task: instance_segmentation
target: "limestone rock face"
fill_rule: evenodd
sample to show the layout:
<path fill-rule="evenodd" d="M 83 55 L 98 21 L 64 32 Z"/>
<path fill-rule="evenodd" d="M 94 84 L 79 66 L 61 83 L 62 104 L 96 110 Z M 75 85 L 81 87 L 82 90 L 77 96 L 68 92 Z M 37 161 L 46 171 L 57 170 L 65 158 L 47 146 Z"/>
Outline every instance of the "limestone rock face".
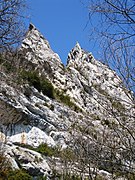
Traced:
<path fill-rule="evenodd" d="M 119 115 L 120 111 L 127 115 L 132 115 L 126 121 L 129 126 L 130 122 L 134 121 L 133 116 L 135 113 L 133 106 L 133 101 L 132 94 L 126 89 L 125 89 L 119 76 L 107 66 L 96 60 L 92 54 L 82 49 L 78 42 L 76 44 L 74 48 L 69 52 L 66 66 L 63 65 L 57 53 L 54 53 L 49 44 L 49 43 L 37 29 L 34 25 L 30 24 L 29 29 L 18 53 L 20 58 L 20 62 L 19 66 L 21 70 L 25 70 L 27 72 L 36 72 L 39 78 L 46 79 L 51 83 L 54 89 L 54 98 L 50 98 L 44 93 L 42 89 L 39 92 L 39 88 L 28 82 L 24 82 L 16 87 L 13 83 L 6 83 L 9 75 L 5 73 L 1 74 L 3 78 L 0 79 L 0 122 L 1 124 L 0 129 L 5 142 L 10 143 L 10 152 L 8 152 L 9 156 L 13 158 L 13 154 L 18 157 L 23 161 L 22 166 L 27 169 L 36 169 L 41 174 L 51 170 L 43 158 L 40 155 L 22 148 L 17 149 L 12 143 L 18 143 L 27 144 L 37 148 L 41 143 L 45 143 L 52 147 L 57 146 L 61 148 L 66 148 L 71 142 L 73 132 L 73 126 L 77 124 L 80 127 L 89 127 L 89 129 L 95 129 L 100 133 L 103 128 L 103 122 L 106 120 L 110 122 L 115 121 L 114 114 Z M 37 164 L 32 160 L 35 156 L 43 160 Z M 110 109 L 113 111 L 113 114 L 110 113 Z M 0 139 L 3 143 L 3 138 Z M 29 162 L 25 163 L 26 159 Z M 14 161 L 14 166 L 17 167 Z"/>
<path fill-rule="evenodd" d="M 18 145 L 14 145 L 10 143 L 8 143 L 4 148 L 6 149 L 5 154 L 9 159 L 9 161 L 12 165 L 13 169 L 19 169 L 20 166 L 28 171 L 31 175 L 36 176 L 41 176 L 49 175 L 51 172 L 51 170 L 49 166 L 48 167 L 47 159 L 43 158 L 40 153 L 36 152 L 32 150 L 28 150 L 28 149 L 21 147 L 16 146 Z M 15 157 L 16 161 L 14 159 Z"/>
<path fill-rule="evenodd" d="M 33 68 L 39 71 L 40 73 L 45 75 L 45 76 L 53 78 L 58 76 L 59 75 L 59 71 L 62 71 L 63 69 L 63 65 L 57 53 L 54 53 L 51 48 L 48 41 L 43 37 L 43 36 L 36 28 L 33 24 L 30 24 L 29 29 L 24 40 L 23 39 L 22 45 L 20 50 L 20 54 L 23 56 L 22 61 L 23 67 L 31 69 Z"/>

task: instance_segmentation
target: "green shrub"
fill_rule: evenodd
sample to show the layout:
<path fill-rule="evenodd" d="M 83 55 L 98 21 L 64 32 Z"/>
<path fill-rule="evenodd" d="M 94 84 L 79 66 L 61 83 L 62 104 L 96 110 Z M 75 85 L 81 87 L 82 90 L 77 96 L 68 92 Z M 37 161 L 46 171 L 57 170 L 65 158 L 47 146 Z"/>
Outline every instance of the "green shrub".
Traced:
<path fill-rule="evenodd" d="M 12 171 L 9 171 L 7 178 L 7 180 L 32 180 L 32 177 L 26 172 L 22 170 L 16 170 Z"/>
<path fill-rule="evenodd" d="M 77 176 L 79 175 L 70 174 L 67 174 L 63 175 L 63 180 L 81 180 L 81 177 Z"/>
<path fill-rule="evenodd" d="M 14 143 L 15 145 L 25 148 L 38 152 L 42 154 L 42 155 L 49 156 L 55 156 L 53 155 L 58 154 L 58 152 L 57 148 L 55 148 L 51 147 L 46 144 L 42 143 L 44 144 L 41 144 L 37 147 L 33 147 L 27 144 Z"/>
<path fill-rule="evenodd" d="M 43 94 L 53 99 L 55 99 L 61 102 L 71 108 L 77 112 L 82 112 L 82 111 L 76 104 L 71 101 L 69 96 L 68 95 L 64 95 L 64 92 L 62 91 L 57 90 L 59 89 L 54 89 L 53 85 L 46 79 L 42 77 L 40 77 L 36 71 L 31 71 L 33 72 L 27 71 L 22 71 L 21 74 L 22 79 L 26 81 L 28 81 L 28 83 L 32 86 L 33 86 L 40 92 L 42 91 Z M 53 111 L 53 106 L 52 109 Z"/>
<path fill-rule="evenodd" d="M 64 162 L 68 161 L 66 162 L 72 162 L 76 160 L 76 156 L 74 152 L 71 148 L 65 148 L 67 149 L 62 149 L 64 150 L 60 151 L 59 156 L 63 161 L 64 159 Z"/>
<path fill-rule="evenodd" d="M 50 106 L 50 110 L 54 111 L 54 105 L 52 103 Z"/>
<path fill-rule="evenodd" d="M 44 79 L 41 83 L 42 90 L 43 94 L 47 95 L 49 97 L 54 99 L 54 89 L 51 83 L 46 79 Z"/>
<path fill-rule="evenodd" d="M 135 180 L 135 173 L 133 172 L 134 173 L 126 172 L 117 171 L 116 173 L 115 171 L 115 175 L 118 179 L 118 177 L 124 178 L 128 180 Z"/>
<path fill-rule="evenodd" d="M 46 79 L 42 77 L 40 77 L 36 71 L 31 71 L 33 72 L 27 71 L 23 71 L 21 72 L 21 76 L 24 80 L 28 81 L 28 83 L 32 86 L 33 86 L 40 92 L 42 91 L 43 94 L 51 98 L 54 98 L 54 89 L 52 85 L 49 81 L 49 80 Z"/>
<path fill-rule="evenodd" d="M 75 103 L 71 101 L 70 97 L 68 95 L 64 95 L 64 91 L 60 91 L 57 89 L 55 89 L 54 92 L 55 99 L 56 99 L 61 102 L 67 106 L 71 108 L 77 112 L 82 112 L 82 111 Z"/>
<path fill-rule="evenodd" d="M 30 145 L 17 142 L 15 142 L 14 145 L 21 146 L 19 147 L 26 148 L 32 150 L 34 150 L 34 148 Z"/>
<path fill-rule="evenodd" d="M 3 62 L 1 58 L 0 60 L 0 64 L 2 64 L 3 68 L 7 74 L 8 73 L 15 72 L 16 71 L 16 67 L 10 62 L 8 61 L 4 61 L 3 59 Z"/>
<path fill-rule="evenodd" d="M 104 119 L 101 121 L 102 125 L 110 126 L 110 121 L 108 119 Z"/>
<path fill-rule="evenodd" d="M 112 107 L 118 111 L 121 112 L 125 112 L 125 108 L 123 104 L 117 100 L 116 100 L 112 102 Z"/>
<path fill-rule="evenodd" d="M 47 144 L 42 144 L 40 145 L 36 148 L 34 150 L 46 156 L 54 156 L 56 153 L 56 149 L 48 146 Z"/>
<path fill-rule="evenodd" d="M 135 173 L 127 173 L 125 177 L 129 180 L 135 180 Z"/>
<path fill-rule="evenodd" d="M 103 177 L 99 175 L 98 174 L 95 178 L 95 180 L 104 180 L 104 177 Z"/>
<path fill-rule="evenodd" d="M 55 92 L 55 98 L 61 102 L 69 106 L 73 105 L 72 104 L 71 100 L 70 102 L 70 97 L 66 95 L 65 96 L 63 91 L 60 91 L 57 89 L 56 88 L 54 94 Z"/>

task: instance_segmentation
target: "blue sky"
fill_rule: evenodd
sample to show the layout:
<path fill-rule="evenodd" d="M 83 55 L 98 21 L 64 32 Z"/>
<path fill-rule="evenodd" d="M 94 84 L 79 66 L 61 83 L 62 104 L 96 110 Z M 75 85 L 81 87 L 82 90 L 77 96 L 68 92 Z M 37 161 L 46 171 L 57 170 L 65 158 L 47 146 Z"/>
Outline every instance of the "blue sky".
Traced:
<path fill-rule="evenodd" d="M 49 42 L 54 52 L 58 53 L 63 63 L 66 64 L 66 60 L 69 52 L 75 45 L 77 41 L 79 42 L 82 48 L 87 50 L 88 51 L 93 52 L 94 50 L 92 44 L 89 43 L 89 27 L 85 28 L 88 20 L 88 10 L 86 7 L 86 3 L 84 6 L 80 1 L 84 2 L 88 0 L 34 0 L 30 0 L 32 1 L 27 0 L 28 6 L 29 7 L 28 12 L 30 19 L 29 21 L 33 23 L 40 31 Z"/>

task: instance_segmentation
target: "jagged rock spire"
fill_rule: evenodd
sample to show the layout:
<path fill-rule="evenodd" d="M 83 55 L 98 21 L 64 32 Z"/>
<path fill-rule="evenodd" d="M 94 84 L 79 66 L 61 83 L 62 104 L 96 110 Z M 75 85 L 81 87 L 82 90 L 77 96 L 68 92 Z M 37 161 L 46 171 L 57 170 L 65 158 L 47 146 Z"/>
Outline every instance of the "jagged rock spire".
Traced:
<path fill-rule="evenodd" d="M 82 49 L 78 41 L 77 41 L 75 46 L 74 49 L 76 49 L 80 51 L 82 50 Z"/>
<path fill-rule="evenodd" d="M 80 58 L 82 55 L 82 49 L 79 43 L 80 42 L 76 42 L 76 44 L 73 49 L 72 49 L 68 55 L 67 61 L 67 65 L 72 62 L 78 59 L 80 59 Z"/>
<path fill-rule="evenodd" d="M 50 46 L 49 42 L 44 37 L 38 29 L 31 23 L 30 23 L 28 31 L 25 38 L 24 39 L 22 43 L 21 49 L 26 50 L 26 57 L 29 61 L 36 62 L 34 63 L 38 64 L 42 61 L 48 61 L 50 58 L 52 63 L 53 60 L 61 63 L 61 61 L 59 57 L 56 53 L 54 53 Z M 34 54 L 34 55 L 36 58 L 33 57 L 33 52 Z"/>
<path fill-rule="evenodd" d="M 36 28 L 31 22 L 29 25 L 29 30 L 31 30 L 35 28 L 36 30 Z"/>
<path fill-rule="evenodd" d="M 48 48 L 50 49 L 51 48 L 48 41 L 47 41 L 38 29 L 31 23 L 30 23 L 28 31 L 24 40 L 23 41 L 22 46 L 24 49 L 26 45 L 27 46 L 30 48 L 34 48 L 34 51 L 37 47 L 41 46 L 40 47 L 45 49 Z"/>

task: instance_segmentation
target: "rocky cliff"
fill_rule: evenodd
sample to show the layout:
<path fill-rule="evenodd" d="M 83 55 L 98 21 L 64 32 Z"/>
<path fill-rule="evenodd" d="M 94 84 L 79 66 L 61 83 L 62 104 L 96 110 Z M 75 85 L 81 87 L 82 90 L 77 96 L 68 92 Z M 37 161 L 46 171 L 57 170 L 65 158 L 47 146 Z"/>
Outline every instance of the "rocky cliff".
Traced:
<path fill-rule="evenodd" d="M 77 129 L 87 129 L 87 135 L 90 130 L 88 143 L 95 134 L 99 137 L 103 135 L 103 129 L 108 128 L 108 132 L 111 133 L 108 126 L 112 124 L 133 127 L 135 112 L 132 93 L 125 88 L 120 78 L 115 71 L 111 70 L 107 65 L 103 64 L 95 59 L 92 54 L 82 49 L 78 42 L 76 44 L 74 48 L 69 52 L 66 66 L 63 65 L 57 53 L 54 53 L 48 42 L 36 28 L 34 25 L 31 24 L 25 38 L 22 43 L 21 47 L 18 51 L 18 66 L 16 70 L 9 73 L 5 72 L 6 66 L 2 72 L 1 70 L 0 89 L 0 111 L 1 133 L 1 141 L 6 142 L 6 152 L 11 162 L 13 168 L 20 168 L 20 166 L 28 170 L 34 177 L 33 170 L 37 170 L 39 175 L 48 174 L 51 172 L 52 168 L 50 161 L 39 153 L 20 146 L 21 144 L 30 146 L 36 148 L 43 143 L 53 148 L 56 147 L 60 149 L 64 149 L 72 145 L 72 140 L 81 133 L 81 137 L 83 137 L 82 133 L 83 132 Z"/>

